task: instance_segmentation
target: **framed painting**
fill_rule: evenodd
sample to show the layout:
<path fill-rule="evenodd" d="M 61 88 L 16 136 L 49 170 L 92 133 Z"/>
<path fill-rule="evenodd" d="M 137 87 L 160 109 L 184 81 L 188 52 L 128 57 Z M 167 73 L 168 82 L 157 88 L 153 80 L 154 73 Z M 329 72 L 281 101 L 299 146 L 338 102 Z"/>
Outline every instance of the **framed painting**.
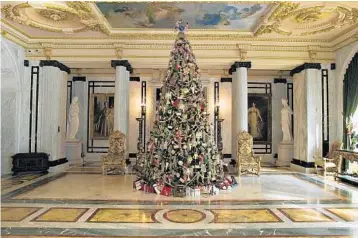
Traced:
<path fill-rule="evenodd" d="M 90 106 L 90 135 L 92 140 L 108 140 L 111 133 L 112 133 L 114 125 L 114 93 L 95 93 L 91 95 Z"/>
<path fill-rule="evenodd" d="M 254 143 L 264 144 L 265 143 L 271 143 L 272 139 L 272 124 L 271 101 L 271 94 L 248 93 L 248 126 L 249 132 L 253 137 Z"/>

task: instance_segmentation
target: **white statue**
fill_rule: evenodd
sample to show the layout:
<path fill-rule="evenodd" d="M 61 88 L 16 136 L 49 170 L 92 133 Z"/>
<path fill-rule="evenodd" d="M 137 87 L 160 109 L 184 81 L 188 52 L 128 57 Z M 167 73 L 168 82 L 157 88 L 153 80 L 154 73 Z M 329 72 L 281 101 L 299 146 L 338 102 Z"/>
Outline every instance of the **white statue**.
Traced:
<path fill-rule="evenodd" d="M 263 121 L 258 108 L 256 108 L 256 104 L 254 103 L 252 103 L 252 108 L 251 106 L 248 110 L 248 114 L 249 132 L 253 138 L 258 139 L 262 138 L 262 136 L 259 125 L 260 121 L 262 123 Z"/>
<path fill-rule="evenodd" d="M 289 106 L 288 107 L 287 100 L 285 99 L 281 99 L 283 106 L 283 107 L 281 110 L 281 124 L 283 135 L 282 143 L 292 142 L 291 125 L 291 115 L 293 115 L 293 112 Z"/>
<path fill-rule="evenodd" d="M 79 125 L 79 110 L 78 97 L 74 97 L 70 106 L 68 114 L 67 137 L 68 140 L 73 140 L 77 139 L 75 137 L 78 131 Z"/>

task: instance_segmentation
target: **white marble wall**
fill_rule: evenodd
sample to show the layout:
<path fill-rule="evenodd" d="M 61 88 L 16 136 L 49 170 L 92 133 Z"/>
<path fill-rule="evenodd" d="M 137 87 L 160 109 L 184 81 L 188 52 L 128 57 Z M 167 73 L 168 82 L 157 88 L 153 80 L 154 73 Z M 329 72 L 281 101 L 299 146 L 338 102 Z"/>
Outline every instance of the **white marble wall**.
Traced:
<path fill-rule="evenodd" d="M 222 129 L 223 149 L 223 154 L 231 154 L 232 152 L 232 84 L 229 82 L 223 82 L 225 83 L 220 83 L 220 117 L 224 119 L 223 123 L 222 124 Z"/>
<path fill-rule="evenodd" d="M 129 131 L 127 138 L 128 142 L 128 152 L 131 153 L 137 153 L 137 147 L 138 133 L 139 127 L 138 123 L 135 119 L 141 116 L 141 82 L 134 81 L 130 81 L 132 82 L 129 82 L 129 119 L 128 123 L 129 127 L 128 129 Z"/>
<path fill-rule="evenodd" d="M 28 112 L 28 108 L 23 108 L 26 103 L 25 93 L 29 90 L 28 82 L 24 82 L 24 49 L 21 47 L 1 37 L 1 115 L 1 175 L 7 174 L 11 173 L 12 164 L 11 163 L 12 159 L 11 156 L 18 152 L 27 152 L 24 145 L 27 144 L 27 134 L 23 134 L 24 128 L 22 125 L 22 118 L 26 112 Z M 23 118 L 23 123 L 28 123 L 28 113 L 26 118 Z"/>

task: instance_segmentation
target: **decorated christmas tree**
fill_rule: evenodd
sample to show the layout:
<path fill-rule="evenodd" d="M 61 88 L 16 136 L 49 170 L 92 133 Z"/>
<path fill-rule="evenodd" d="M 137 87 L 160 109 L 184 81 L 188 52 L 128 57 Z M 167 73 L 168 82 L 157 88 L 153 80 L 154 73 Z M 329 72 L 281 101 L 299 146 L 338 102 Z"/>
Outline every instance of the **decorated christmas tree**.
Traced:
<path fill-rule="evenodd" d="M 170 55 L 170 59 L 166 77 L 160 93 L 160 101 L 156 111 L 156 116 L 148 144 L 146 153 L 139 155 L 137 163 L 140 178 L 146 185 L 156 187 L 157 192 L 164 186 L 169 186 L 173 187 L 180 185 L 192 188 L 204 187 L 215 185 L 223 181 L 224 177 L 222 161 L 213 137 L 211 133 L 211 127 L 208 121 L 207 104 L 204 95 L 203 87 L 200 81 L 200 72 L 189 42 L 186 38 L 184 32 L 188 26 L 183 26 L 176 24 L 179 31 Z"/>

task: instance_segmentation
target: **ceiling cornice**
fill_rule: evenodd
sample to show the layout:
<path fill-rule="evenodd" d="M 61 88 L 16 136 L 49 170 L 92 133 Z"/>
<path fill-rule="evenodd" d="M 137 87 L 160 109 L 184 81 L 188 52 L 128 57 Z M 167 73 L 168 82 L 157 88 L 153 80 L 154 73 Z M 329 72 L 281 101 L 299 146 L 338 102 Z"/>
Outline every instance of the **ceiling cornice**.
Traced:
<path fill-rule="evenodd" d="M 319 39 L 315 38 L 307 38 L 254 36 L 260 28 L 273 19 L 280 19 L 287 9 L 293 8 L 297 8 L 297 4 L 289 2 L 265 2 L 270 4 L 271 6 L 264 18 L 258 22 L 253 32 L 218 30 L 192 30 L 187 34 L 187 38 L 191 41 L 193 49 L 198 50 L 228 50 L 237 52 L 244 45 L 245 51 L 254 52 L 269 51 L 288 52 L 308 52 L 308 50 L 319 52 L 333 52 L 357 40 L 358 30 L 358 23 L 354 24 L 343 31 L 339 35 L 328 38 Z M 173 31 L 166 29 L 129 29 L 116 29 L 112 28 L 95 3 L 85 3 L 92 11 L 90 17 L 95 20 L 95 25 L 101 26 L 99 30 L 107 34 L 101 37 L 77 37 L 69 35 L 62 37 L 32 37 L 3 18 L 1 20 L 2 36 L 22 46 L 27 49 L 72 49 L 76 50 L 87 49 L 113 49 L 113 53 L 118 47 L 122 50 L 167 50 L 171 48 L 176 35 Z M 51 9 L 62 9 L 52 4 L 45 5 Z M 61 7 L 66 11 L 76 11 L 65 8 Z M 127 44 L 128 40 L 132 40 L 130 44 Z M 259 0 L 258 3 L 266 3 Z M 76 14 L 80 16 L 80 14 L 77 10 Z M 74 10 L 77 6 L 72 6 Z M 103 56 L 106 58 L 110 56 Z"/>

